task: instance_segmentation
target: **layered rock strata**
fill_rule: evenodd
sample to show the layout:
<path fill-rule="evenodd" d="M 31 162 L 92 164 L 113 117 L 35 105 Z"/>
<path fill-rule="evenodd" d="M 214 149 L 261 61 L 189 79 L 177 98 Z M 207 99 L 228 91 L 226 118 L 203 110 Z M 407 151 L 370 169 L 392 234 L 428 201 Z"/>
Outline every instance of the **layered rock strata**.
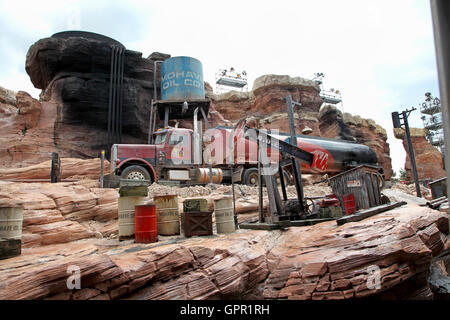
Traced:
<path fill-rule="evenodd" d="M 4 260 L 0 265 L 0 299 L 92 299 L 97 300 L 126 299 L 286 299 L 327 300 L 372 297 L 407 299 L 413 298 L 428 299 L 433 296 L 426 279 L 433 256 L 450 250 L 448 241 L 445 236 L 448 232 L 448 215 L 414 205 L 409 205 L 361 221 L 338 226 L 332 221 L 307 227 L 292 227 L 285 231 L 272 231 L 240 230 L 232 234 L 184 239 L 177 238 L 152 244 L 118 244 L 117 240 L 94 239 L 82 242 L 47 246 L 24 250 L 21 256 Z M 77 266 L 81 272 L 81 290 L 66 288 L 69 266 Z"/>
<path fill-rule="evenodd" d="M 419 179 L 424 180 L 432 180 L 445 177 L 446 173 L 444 169 L 443 156 L 441 152 L 435 147 L 430 144 L 426 138 L 427 129 L 417 128 L 410 128 L 410 132 Z M 407 173 L 406 180 L 409 181 L 413 181 L 412 167 L 410 161 L 405 131 L 403 128 L 394 129 L 395 138 L 402 139 L 402 141 L 406 152 L 405 169 Z"/>

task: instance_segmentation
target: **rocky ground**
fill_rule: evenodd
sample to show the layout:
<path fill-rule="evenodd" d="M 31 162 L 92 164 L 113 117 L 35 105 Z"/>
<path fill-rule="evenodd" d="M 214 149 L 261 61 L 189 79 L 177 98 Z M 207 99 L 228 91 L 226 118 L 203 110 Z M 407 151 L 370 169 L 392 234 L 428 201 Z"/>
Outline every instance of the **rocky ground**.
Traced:
<path fill-rule="evenodd" d="M 24 209 L 22 255 L 0 261 L 0 299 L 314 299 L 342 299 L 366 297 L 402 299 L 431 299 L 434 291 L 440 297 L 447 297 L 445 290 L 448 277 L 448 257 L 450 250 L 448 238 L 448 214 L 420 206 L 412 200 L 405 206 L 359 221 L 338 226 L 334 220 L 312 226 L 291 227 L 284 231 L 238 230 L 234 233 L 226 235 L 215 233 L 211 236 L 185 238 L 181 236 L 159 237 L 157 243 L 141 244 L 118 240 L 117 201 L 119 195 L 117 189 L 99 189 L 97 180 L 84 179 L 77 181 L 55 183 L 24 183 L 0 181 L 0 206 L 21 205 Z M 212 211 L 214 199 L 231 194 L 231 186 L 221 185 L 197 186 L 181 188 L 152 184 L 146 201 L 151 203 L 153 195 L 178 194 L 181 213 L 183 199 L 195 197 L 206 198 Z M 239 222 L 253 220 L 258 216 L 257 188 L 236 184 L 236 206 Z M 67 290 L 68 268 L 79 267 L 81 271 L 81 289 Z M 331 193 L 331 189 L 324 183 L 305 186 L 305 196 L 316 196 Z M 393 190 L 411 198 L 414 189 L 401 191 L 404 186 L 394 186 Z M 379 286 L 373 286 L 373 275 L 370 270 L 379 271 Z M 291 186 L 287 189 L 289 197 L 295 197 L 295 188 Z"/>
<path fill-rule="evenodd" d="M 152 244 L 134 244 L 130 241 L 120 243 L 115 239 L 101 239 L 93 238 L 61 244 L 45 245 L 23 250 L 22 256 L 3 260 L 0 266 L 0 299 L 232 299 L 343 299 L 355 297 L 380 296 L 388 298 L 430 298 L 432 293 L 426 280 L 432 259 L 440 253 L 450 250 L 448 241 L 445 236 L 448 231 L 448 218 L 446 214 L 412 205 L 393 210 L 362 221 L 339 226 L 333 221 L 306 227 L 292 227 L 285 231 L 238 230 L 234 234 L 186 238 L 176 237 L 166 238 Z M 81 290 L 67 290 L 66 283 L 68 275 L 67 271 L 72 265 L 81 269 Z M 379 287 L 372 286 L 370 268 L 379 268 L 380 280 Z"/>

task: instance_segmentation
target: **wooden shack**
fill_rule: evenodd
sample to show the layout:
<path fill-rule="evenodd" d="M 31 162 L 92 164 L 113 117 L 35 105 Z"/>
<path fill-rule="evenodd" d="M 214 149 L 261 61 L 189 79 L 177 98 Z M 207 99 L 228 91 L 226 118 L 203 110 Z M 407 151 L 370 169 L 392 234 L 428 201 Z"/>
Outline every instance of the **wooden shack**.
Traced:
<path fill-rule="evenodd" d="M 368 209 L 382 204 L 381 199 L 381 187 L 382 177 L 379 172 L 377 167 L 365 165 L 361 165 L 339 174 L 330 178 L 329 181 L 334 194 L 336 195 L 340 202 L 342 208 L 345 212 L 343 197 L 345 195 L 353 194 L 355 201 L 357 210 Z"/>
<path fill-rule="evenodd" d="M 429 182 L 429 185 L 432 193 L 432 197 L 433 199 L 437 199 L 444 196 L 447 197 L 447 181 L 446 177 L 445 177 Z"/>

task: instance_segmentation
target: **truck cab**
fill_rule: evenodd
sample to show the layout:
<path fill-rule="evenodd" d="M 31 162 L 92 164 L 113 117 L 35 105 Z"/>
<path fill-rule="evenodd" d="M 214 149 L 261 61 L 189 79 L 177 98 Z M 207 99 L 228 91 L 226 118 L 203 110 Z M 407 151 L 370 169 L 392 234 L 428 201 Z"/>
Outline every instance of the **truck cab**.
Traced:
<path fill-rule="evenodd" d="M 160 179 L 170 179 L 169 175 L 182 177 L 179 179 L 186 180 L 190 178 L 187 170 L 193 165 L 193 154 L 192 150 L 193 138 L 193 130 L 181 128 L 169 128 L 160 129 L 154 133 L 153 138 L 154 144 L 113 144 L 111 151 L 111 172 L 123 179 L 146 180 L 152 183 Z M 183 172 L 174 169 L 186 169 Z"/>

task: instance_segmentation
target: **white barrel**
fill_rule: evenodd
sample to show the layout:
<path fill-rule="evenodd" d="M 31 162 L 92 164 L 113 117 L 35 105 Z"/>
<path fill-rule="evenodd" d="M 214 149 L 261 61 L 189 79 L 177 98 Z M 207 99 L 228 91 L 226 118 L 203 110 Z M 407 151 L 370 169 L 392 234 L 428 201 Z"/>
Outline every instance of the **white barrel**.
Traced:
<path fill-rule="evenodd" d="M 118 197 L 118 210 L 119 218 L 118 216 L 119 230 L 119 239 L 125 237 L 130 237 L 134 236 L 135 232 L 135 206 L 144 204 L 145 197 L 139 196 L 131 196 L 127 197 Z"/>
<path fill-rule="evenodd" d="M 232 197 L 222 198 L 223 199 L 214 200 L 214 210 L 216 225 L 217 233 L 231 233 L 235 231 L 235 226 L 233 208 L 233 201 Z"/>
<path fill-rule="evenodd" d="M 23 210 L 22 207 L 0 207 L 0 238 L 11 239 L 21 239 L 22 235 Z"/>

